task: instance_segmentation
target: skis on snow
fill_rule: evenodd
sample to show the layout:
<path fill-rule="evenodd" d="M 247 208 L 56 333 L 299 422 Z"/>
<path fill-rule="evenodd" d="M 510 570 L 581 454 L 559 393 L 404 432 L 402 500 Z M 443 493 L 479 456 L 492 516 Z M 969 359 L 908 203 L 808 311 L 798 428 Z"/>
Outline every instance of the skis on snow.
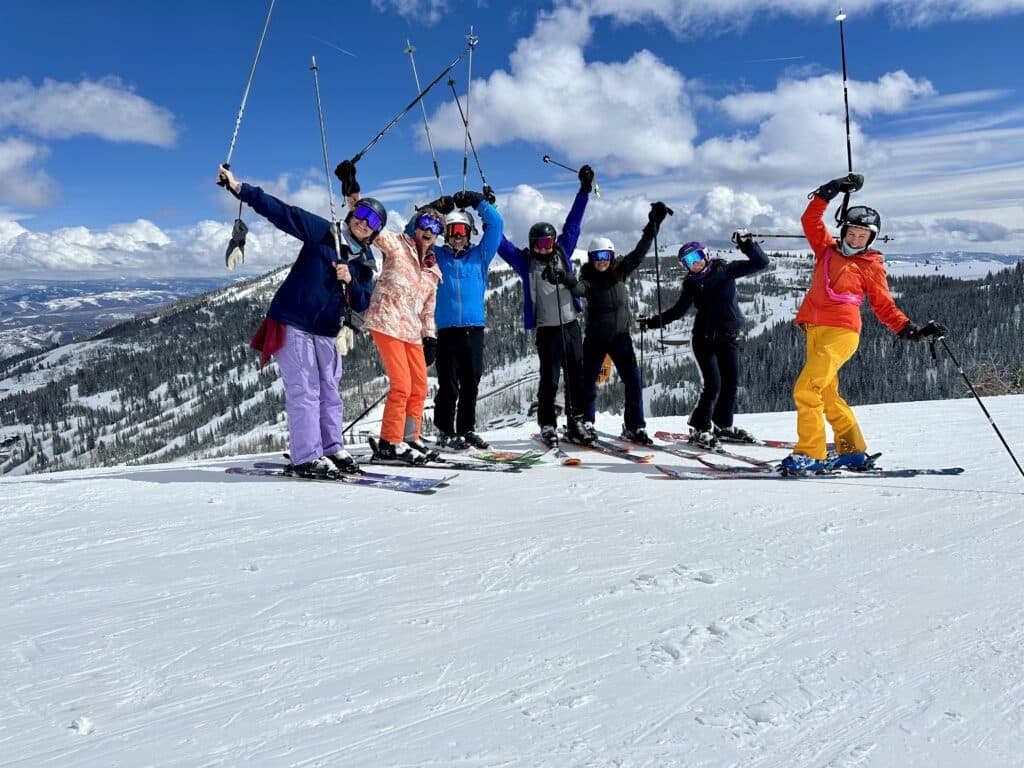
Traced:
<path fill-rule="evenodd" d="M 357 473 L 345 473 L 336 478 L 306 478 L 284 472 L 286 464 L 277 462 L 257 462 L 251 467 L 230 467 L 225 470 L 228 474 L 262 477 L 274 477 L 307 482 L 320 482 L 371 487 L 411 493 L 429 493 L 445 485 L 457 475 L 453 474 L 438 478 L 427 478 L 369 472 L 364 470 Z"/>
<path fill-rule="evenodd" d="M 657 469 L 669 478 L 684 480 L 805 480 L 864 477 L 883 478 L 907 478 L 925 475 L 938 475 L 947 476 L 958 475 L 964 472 L 962 467 L 927 468 L 849 470 L 844 469 L 815 473 L 784 475 L 770 468 L 758 469 L 742 467 L 709 466 L 695 467 L 673 467 L 657 465 Z"/>

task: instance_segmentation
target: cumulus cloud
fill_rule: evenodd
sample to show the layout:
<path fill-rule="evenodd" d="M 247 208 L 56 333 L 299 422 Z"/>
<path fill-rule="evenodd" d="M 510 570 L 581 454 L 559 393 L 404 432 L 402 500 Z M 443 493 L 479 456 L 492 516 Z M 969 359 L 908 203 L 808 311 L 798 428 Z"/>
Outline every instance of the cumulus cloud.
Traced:
<path fill-rule="evenodd" d="M 402 16 L 414 19 L 417 23 L 429 26 L 438 22 L 442 17 L 449 4 L 443 0 L 372 0 L 373 7 L 383 11 L 393 11 Z"/>
<path fill-rule="evenodd" d="M 936 227 L 959 240 L 966 240 L 972 242 L 997 242 L 1009 239 L 1014 232 L 1009 228 L 992 222 L 976 220 L 952 218 L 947 219 L 939 218 L 935 223 Z"/>
<path fill-rule="evenodd" d="M 64 139 L 86 134 L 117 142 L 135 142 L 171 147 L 177 137 L 172 114 L 167 110 L 136 94 L 117 77 L 107 77 L 96 81 L 85 79 L 76 84 L 47 79 L 38 87 L 26 78 L 0 81 L 0 128 L 11 127 L 44 138 Z"/>
<path fill-rule="evenodd" d="M 36 167 L 50 152 L 46 147 L 18 138 L 0 139 L 0 202 L 28 209 L 43 208 L 53 203 L 58 198 L 57 185 L 44 171 Z"/>
<path fill-rule="evenodd" d="M 697 132 L 690 110 L 687 82 L 681 74 L 644 49 L 621 62 L 586 61 L 582 50 L 592 35 L 591 18 L 585 10 L 563 6 L 540 16 L 532 35 L 519 41 L 509 60 L 509 71 L 497 70 L 489 78 L 472 83 L 471 116 L 476 147 L 524 140 L 549 148 L 551 153 L 574 163 L 598 163 L 611 174 L 626 171 L 652 173 L 685 165 L 693 156 L 692 142 Z M 430 122 L 435 144 L 439 149 L 462 149 L 464 129 L 456 104 L 446 103 L 435 112 Z"/>

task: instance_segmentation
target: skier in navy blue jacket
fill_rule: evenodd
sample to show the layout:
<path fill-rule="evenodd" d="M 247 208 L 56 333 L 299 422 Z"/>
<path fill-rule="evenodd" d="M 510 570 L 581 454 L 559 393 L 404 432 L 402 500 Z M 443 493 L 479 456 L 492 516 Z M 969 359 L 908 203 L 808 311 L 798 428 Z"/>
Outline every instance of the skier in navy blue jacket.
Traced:
<path fill-rule="evenodd" d="M 438 287 L 435 309 L 437 336 L 434 362 L 438 380 L 438 391 L 434 399 L 434 424 L 438 431 L 438 446 L 456 450 L 472 447 L 484 449 L 490 447 L 476 431 L 476 408 L 479 382 L 483 372 L 485 313 L 484 299 L 488 280 L 488 271 L 503 236 L 503 218 L 481 192 L 461 191 L 452 196 L 444 196 L 427 205 L 445 215 L 445 244 L 433 249 L 443 279 Z M 476 232 L 472 213 L 455 208 L 476 210 L 483 223 L 483 235 L 478 243 L 471 245 L 470 236 Z M 430 353 L 425 345 L 425 353 L 429 359 Z"/>
<path fill-rule="evenodd" d="M 587 442 L 582 410 L 584 402 L 582 334 L 578 318 L 582 310 L 580 299 L 572 296 L 566 285 L 566 275 L 573 272 L 571 259 L 580 235 L 580 227 L 590 193 L 593 189 L 594 172 L 587 164 L 579 169 L 580 187 L 559 235 L 551 223 L 539 222 L 530 227 L 528 248 L 520 249 L 503 236 L 498 253 L 522 279 L 524 298 L 524 325 L 527 330 L 536 329 L 536 344 L 540 365 L 537 416 L 542 438 L 548 445 L 557 445 L 558 436 L 556 424 L 555 399 L 561 369 L 565 372 L 567 436 L 575 442 Z"/>
<path fill-rule="evenodd" d="M 747 233 L 741 230 L 733 233 L 733 241 L 746 257 L 747 261 L 730 261 L 710 258 L 700 242 L 688 242 L 679 249 L 680 265 L 687 271 L 679 298 L 673 306 L 656 316 L 637 319 L 642 330 L 661 327 L 684 316 L 691 306 L 696 306 L 697 311 L 692 334 L 692 350 L 703 379 L 703 386 L 697 403 L 689 419 L 691 443 L 710 449 L 718 448 L 719 438 L 742 442 L 755 442 L 753 436 L 747 431 L 734 426 L 733 421 L 738 389 L 739 359 L 744 318 L 740 311 L 736 294 L 736 279 L 765 269 L 769 262 L 759 244 Z"/>
<path fill-rule="evenodd" d="M 260 187 L 238 182 L 227 168 L 219 167 L 218 182 L 280 230 L 300 240 L 303 244 L 295 261 L 273 299 L 264 321 L 253 340 L 253 346 L 262 352 L 262 363 L 274 355 L 284 384 L 290 443 L 291 473 L 306 477 L 335 477 L 341 472 L 359 471 L 355 461 L 344 448 L 342 432 L 343 406 L 337 387 L 343 370 L 337 340 L 350 309 L 360 313 L 367 308 L 372 288 L 373 260 L 370 244 L 386 223 L 386 211 L 378 201 L 365 197 L 350 212 L 345 222 L 335 227 L 326 219 L 285 203 L 263 191 Z M 339 233 L 343 242 L 335 245 L 335 232 Z"/>

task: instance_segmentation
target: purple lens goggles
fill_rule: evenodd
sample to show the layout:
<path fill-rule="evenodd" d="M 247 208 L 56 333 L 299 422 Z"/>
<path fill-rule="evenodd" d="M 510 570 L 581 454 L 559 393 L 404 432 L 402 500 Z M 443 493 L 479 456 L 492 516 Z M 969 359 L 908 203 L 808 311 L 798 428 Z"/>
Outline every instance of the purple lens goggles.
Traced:
<path fill-rule="evenodd" d="M 590 251 L 589 256 L 590 260 L 596 262 L 609 262 L 613 260 L 614 256 L 614 252 L 611 250 L 599 250 L 595 251 Z"/>
<path fill-rule="evenodd" d="M 443 227 L 440 221 L 429 215 L 421 215 L 416 221 L 415 225 L 417 229 L 428 231 L 436 235 L 440 235 L 443 230 Z"/>
<path fill-rule="evenodd" d="M 539 252 L 553 249 L 555 245 L 556 239 L 555 237 L 547 236 L 536 238 L 533 242 L 533 246 L 535 250 Z"/>
<path fill-rule="evenodd" d="M 381 218 L 377 212 L 368 206 L 357 204 L 351 213 L 355 219 L 363 221 L 376 232 L 380 231 L 383 227 L 383 223 Z"/>

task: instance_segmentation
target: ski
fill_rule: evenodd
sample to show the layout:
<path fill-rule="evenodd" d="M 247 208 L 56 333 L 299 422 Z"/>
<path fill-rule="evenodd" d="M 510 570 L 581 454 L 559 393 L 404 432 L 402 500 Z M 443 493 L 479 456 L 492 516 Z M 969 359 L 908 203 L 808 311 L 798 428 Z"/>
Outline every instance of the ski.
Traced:
<path fill-rule="evenodd" d="M 503 463 L 529 466 L 543 461 L 544 452 L 534 449 L 529 449 L 525 451 L 500 451 L 489 449 L 483 449 L 469 448 L 461 450 L 457 450 L 445 447 L 432 443 L 432 447 L 443 455 L 457 457 L 467 457 L 491 463 Z"/>
<path fill-rule="evenodd" d="M 461 460 L 445 456 L 435 460 L 412 464 L 400 459 L 382 459 L 376 452 L 376 441 L 370 437 L 369 442 L 373 452 L 366 462 L 381 466 L 397 466 L 405 468 L 452 469 L 472 471 L 495 472 L 518 472 L 523 468 L 521 465 L 505 463 L 491 463 L 470 459 Z"/>
<path fill-rule="evenodd" d="M 429 493 L 446 484 L 457 475 L 452 474 L 441 478 L 424 478 L 366 472 L 340 475 L 337 479 L 327 478 L 305 478 L 283 472 L 284 464 L 265 462 L 258 462 L 254 467 L 230 467 L 225 470 L 228 474 L 262 477 L 271 477 L 310 482 L 319 482 L 372 487 L 411 493 Z"/>
<path fill-rule="evenodd" d="M 657 465 L 657 469 L 668 477 L 685 480 L 745 479 L 762 480 L 803 480 L 863 477 L 884 478 L 908 478 L 926 475 L 953 476 L 965 472 L 962 467 L 853 470 L 834 470 L 818 473 L 784 475 L 774 470 L 768 469 L 759 470 L 740 467 L 721 467 L 714 468 L 710 466 L 689 468 L 671 467 Z"/>
<path fill-rule="evenodd" d="M 557 461 L 562 466 L 577 466 L 583 463 L 580 458 L 572 456 L 559 446 L 552 446 L 542 439 L 541 434 L 534 434 L 530 437 L 549 450 L 544 455 L 551 454 L 553 462 Z"/>
<path fill-rule="evenodd" d="M 755 445 L 774 448 L 792 450 L 795 446 L 795 442 L 791 441 L 766 439 L 758 439 L 754 442 L 744 441 L 739 441 L 726 438 L 719 438 L 720 442 L 735 445 Z M 689 438 L 689 433 L 674 433 L 659 431 L 654 436 L 667 441 L 682 442 L 687 442 Z M 832 443 L 828 443 L 825 449 L 829 451 L 834 450 L 836 444 Z"/>
<path fill-rule="evenodd" d="M 748 456 L 731 451 L 723 447 L 716 449 L 710 449 L 701 447 L 688 442 L 688 436 L 681 433 L 671 433 L 660 431 L 655 433 L 656 438 L 668 442 L 669 446 L 655 445 L 653 447 L 683 458 L 692 458 L 704 463 L 708 463 L 700 457 L 710 453 L 730 458 L 757 467 L 771 467 L 775 461 Z"/>
<path fill-rule="evenodd" d="M 633 453 L 630 447 L 615 442 L 616 439 L 609 439 L 600 436 L 589 443 L 581 443 L 568 441 L 571 445 L 629 461 L 634 463 L 645 464 L 649 463 L 654 459 L 654 454 L 641 454 Z"/>

